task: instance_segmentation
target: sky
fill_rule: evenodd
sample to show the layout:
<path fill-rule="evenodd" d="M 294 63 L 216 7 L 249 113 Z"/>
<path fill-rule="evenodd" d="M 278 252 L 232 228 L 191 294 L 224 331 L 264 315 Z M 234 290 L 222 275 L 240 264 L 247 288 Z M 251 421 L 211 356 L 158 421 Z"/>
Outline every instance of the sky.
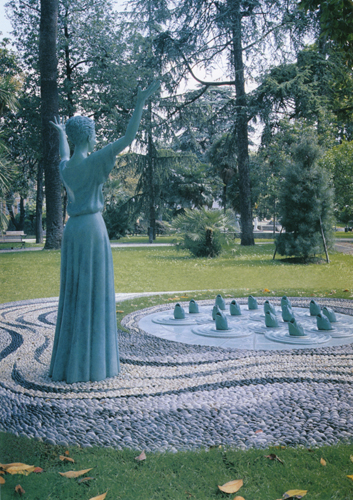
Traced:
<path fill-rule="evenodd" d="M 11 26 L 10 22 L 5 16 L 5 7 L 4 7 L 8 0 L 0 0 L 0 32 L 1 30 L 3 36 L 5 37 L 9 37 L 9 33 L 11 30 Z"/>
<path fill-rule="evenodd" d="M 5 37 L 10 37 L 11 25 L 10 21 L 5 17 L 5 4 L 9 2 L 9 0 L 0 0 L 0 32 L 2 32 L 2 36 Z M 126 2 L 126 0 L 114 0 L 115 5 L 117 10 L 124 10 L 124 7 L 123 7 Z"/>

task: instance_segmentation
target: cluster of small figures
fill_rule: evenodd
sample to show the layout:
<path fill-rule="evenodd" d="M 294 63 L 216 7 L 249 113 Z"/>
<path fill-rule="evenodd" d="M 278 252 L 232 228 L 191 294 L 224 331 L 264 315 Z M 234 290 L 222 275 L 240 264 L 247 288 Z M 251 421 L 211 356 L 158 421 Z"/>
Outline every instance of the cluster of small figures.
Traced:
<path fill-rule="evenodd" d="M 320 305 L 315 300 L 311 300 L 309 308 L 310 316 L 316 317 L 318 330 L 326 331 L 334 329 L 331 324 L 337 321 L 334 311 L 330 308 L 325 306 L 321 309 Z M 297 337 L 306 336 L 303 326 L 298 323 L 295 317 L 290 300 L 286 295 L 281 298 L 281 312 L 283 321 L 288 324 L 289 334 Z M 215 301 L 212 312 L 212 318 L 215 322 L 216 330 L 229 330 L 227 317 L 224 312 L 226 308 L 226 304 L 221 294 L 218 294 Z M 276 328 L 280 326 L 275 308 L 268 299 L 264 303 L 265 325 L 269 328 Z M 234 298 L 230 303 L 229 310 L 231 316 L 240 316 L 242 313 L 240 306 Z M 185 310 L 178 302 L 174 309 L 174 319 L 185 319 Z M 248 310 L 258 310 L 258 303 L 256 298 L 251 295 L 248 298 Z M 198 305 L 193 298 L 189 304 L 189 314 L 199 313 Z"/>

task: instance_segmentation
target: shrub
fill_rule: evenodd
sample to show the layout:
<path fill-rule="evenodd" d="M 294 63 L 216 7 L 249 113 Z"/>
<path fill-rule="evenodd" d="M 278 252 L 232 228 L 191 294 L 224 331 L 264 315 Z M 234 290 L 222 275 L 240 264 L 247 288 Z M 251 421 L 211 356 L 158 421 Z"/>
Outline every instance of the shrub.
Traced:
<path fill-rule="evenodd" d="M 203 208 L 201 209 L 187 209 L 184 214 L 177 217 L 173 223 L 173 227 L 179 230 L 183 233 L 183 239 L 181 246 L 188 249 L 195 257 L 215 257 L 221 253 L 222 249 L 222 245 L 226 243 L 233 235 L 234 228 L 235 218 L 233 222 L 228 214 L 225 214 L 219 210 L 208 210 Z"/>
<path fill-rule="evenodd" d="M 284 179 L 281 184 L 279 199 L 279 212 L 280 220 L 285 232 L 276 237 L 277 249 L 278 253 L 282 255 L 299 257 L 305 260 L 323 252 L 323 244 L 321 232 L 321 226 L 328 242 L 330 243 L 333 219 L 333 193 L 328 172 L 324 168 L 317 166 L 317 161 L 320 155 L 320 150 L 313 137 L 310 133 L 292 150 L 292 157 L 285 171 Z"/>
<path fill-rule="evenodd" d="M 107 228 L 109 239 L 118 239 L 124 236 L 128 233 L 134 232 L 137 218 L 139 212 L 139 208 L 132 198 L 130 198 L 125 194 L 119 191 L 116 196 L 106 196 L 105 205 L 103 213 L 103 217 Z"/>

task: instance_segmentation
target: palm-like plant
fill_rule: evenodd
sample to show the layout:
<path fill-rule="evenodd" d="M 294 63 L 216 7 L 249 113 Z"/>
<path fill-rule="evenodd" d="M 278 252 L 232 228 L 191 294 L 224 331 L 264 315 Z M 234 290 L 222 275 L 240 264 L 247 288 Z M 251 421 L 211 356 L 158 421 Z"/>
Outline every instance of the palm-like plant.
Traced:
<path fill-rule="evenodd" d="M 17 107 L 17 94 L 21 88 L 22 84 L 20 79 L 10 75 L 2 75 L 0 78 L 0 115 L 2 117 L 7 110 L 16 111 Z"/>
<path fill-rule="evenodd" d="M 8 217 L 6 207 L 5 199 L 5 195 L 8 189 L 12 176 L 12 172 L 13 168 L 7 158 L 7 149 L 0 134 L 0 230 L 6 229 L 8 221 Z"/>
<path fill-rule="evenodd" d="M 173 223 L 173 227 L 183 233 L 183 239 L 182 246 L 188 249 L 191 253 L 197 257 L 213 257 L 218 256 L 222 249 L 222 245 L 228 242 L 233 237 L 235 228 L 235 219 L 230 216 L 229 213 L 224 214 L 222 211 L 202 208 L 200 209 L 187 209 L 184 214 L 177 217 Z"/>
<path fill-rule="evenodd" d="M 0 230 L 6 229 L 7 225 L 8 219 L 4 197 L 9 186 L 12 176 L 13 166 L 8 159 L 8 152 L 2 132 L 0 131 Z M 17 104 L 17 94 L 21 87 L 21 81 L 12 76 L 8 75 L 2 75 L 0 78 L 0 117 L 8 110 L 15 111 Z"/>

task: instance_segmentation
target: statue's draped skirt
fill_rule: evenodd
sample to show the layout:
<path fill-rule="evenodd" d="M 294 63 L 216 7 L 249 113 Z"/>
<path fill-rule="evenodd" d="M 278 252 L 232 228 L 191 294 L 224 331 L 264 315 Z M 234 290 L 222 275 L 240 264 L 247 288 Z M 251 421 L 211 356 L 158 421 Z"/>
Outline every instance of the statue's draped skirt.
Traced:
<path fill-rule="evenodd" d="M 113 266 L 110 244 L 105 224 L 100 212 L 70 217 L 65 227 L 62 244 L 60 297 L 54 343 L 50 368 L 50 376 L 57 381 L 65 381 L 69 383 L 91 381 L 99 381 L 119 374 L 119 363 Z"/>

